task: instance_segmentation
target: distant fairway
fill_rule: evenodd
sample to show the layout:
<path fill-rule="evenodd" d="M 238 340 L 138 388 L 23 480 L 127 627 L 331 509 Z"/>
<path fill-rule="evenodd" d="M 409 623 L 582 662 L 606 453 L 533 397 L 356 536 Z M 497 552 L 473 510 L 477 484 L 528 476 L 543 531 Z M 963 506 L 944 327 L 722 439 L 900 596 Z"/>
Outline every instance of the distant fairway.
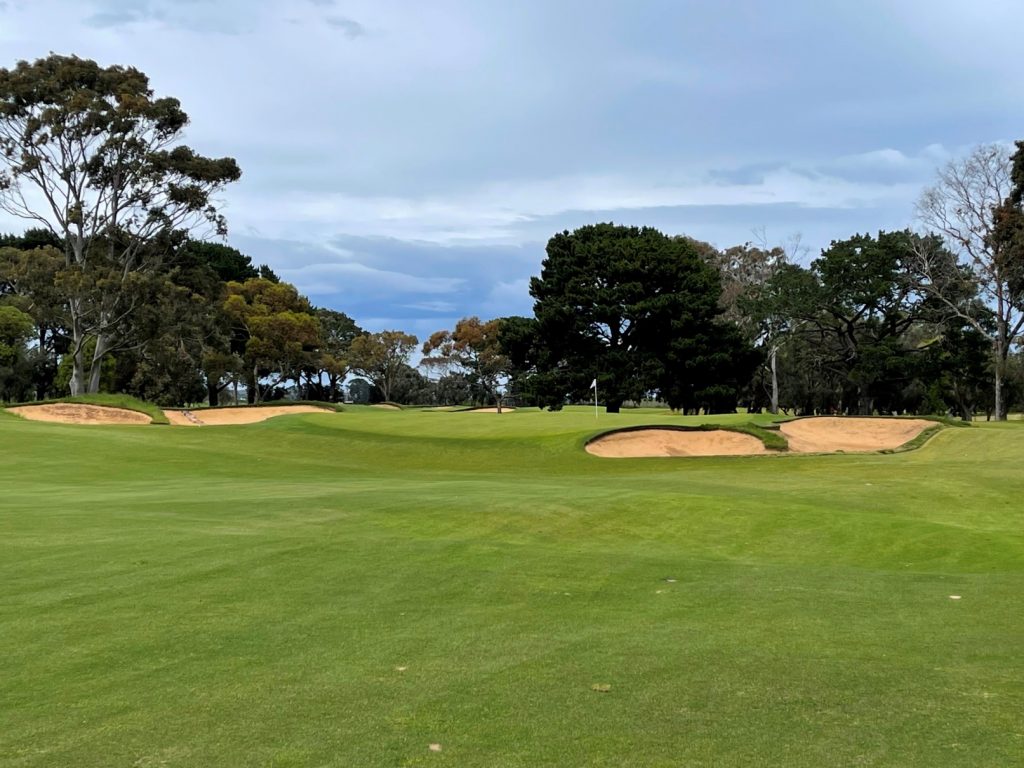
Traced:
<path fill-rule="evenodd" d="M 709 421 L 656 411 L 595 416 L 589 409 L 494 415 L 354 407 L 341 414 L 303 414 L 238 427 L 80 427 L 28 422 L 0 411 L 0 766 L 522 766 L 1011 766 L 1024 761 L 1024 426 L 1018 422 L 943 430 L 920 450 L 900 454 L 609 460 L 585 454 L 582 444 L 598 430 L 635 424 L 699 424 Z M 721 423 L 747 424 L 749 416 L 727 416 Z"/>

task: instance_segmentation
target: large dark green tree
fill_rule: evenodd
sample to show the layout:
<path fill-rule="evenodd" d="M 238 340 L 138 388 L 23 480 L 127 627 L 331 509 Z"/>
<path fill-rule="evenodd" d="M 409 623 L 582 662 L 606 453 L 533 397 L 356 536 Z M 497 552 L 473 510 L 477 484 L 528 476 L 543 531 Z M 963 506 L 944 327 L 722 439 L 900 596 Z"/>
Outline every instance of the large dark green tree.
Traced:
<path fill-rule="evenodd" d="M 691 241 L 669 237 L 652 228 L 628 227 L 605 223 L 557 234 L 549 241 L 540 276 L 531 279 L 530 292 L 535 300 L 538 345 L 535 384 L 542 403 L 556 407 L 567 399 L 585 400 L 594 378 L 609 412 L 618 412 L 623 402 L 660 394 L 674 407 L 721 409 L 735 406 L 737 379 L 748 380 L 750 371 L 735 370 L 728 360 L 739 360 L 738 369 L 749 365 L 748 348 L 735 330 L 721 321 L 719 274 L 699 256 Z"/>
<path fill-rule="evenodd" d="M 166 252 L 182 239 L 180 233 L 205 222 L 220 233 L 226 225 L 215 204 L 215 193 L 241 174 L 232 158 L 207 158 L 180 142 L 189 119 L 175 98 L 156 98 L 145 75 L 132 67 L 102 67 L 92 60 L 54 54 L 34 62 L 20 62 L 12 69 L 0 69 L 0 208 L 49 231 L 63 250 L 65 273 L 58 282 L 66 298 L 72 367 L 70 387 L 73 394 L 97 391 L 103 360 L 122 345 L 126 323 L 146 292 L 135 289 L 140 275 L 150 273 Z"/>

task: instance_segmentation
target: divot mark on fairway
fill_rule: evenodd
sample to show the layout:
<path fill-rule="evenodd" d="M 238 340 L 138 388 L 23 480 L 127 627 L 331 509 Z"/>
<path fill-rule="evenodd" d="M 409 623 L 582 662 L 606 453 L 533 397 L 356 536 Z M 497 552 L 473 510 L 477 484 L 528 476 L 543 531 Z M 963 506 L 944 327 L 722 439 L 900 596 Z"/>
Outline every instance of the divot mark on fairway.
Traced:
<path fill-rule="evenodd" d="M 430 743 L 428 749 L 433 752 L 438 752 L 442 751 L 442 745 L 439 743 Z"/>
<path fill-rule="evenodd" d="M 951 595 L 948 597 L 952 600 L 960 600 L 962 596 L 958 595 Z"/>
<path fill-rule="evenodd" d="M 611 684 L 601 683 L 596 683 L 591 686 L 591 688 L 594 692 L 605 693 L 610 692 L 611 688 Z"/>

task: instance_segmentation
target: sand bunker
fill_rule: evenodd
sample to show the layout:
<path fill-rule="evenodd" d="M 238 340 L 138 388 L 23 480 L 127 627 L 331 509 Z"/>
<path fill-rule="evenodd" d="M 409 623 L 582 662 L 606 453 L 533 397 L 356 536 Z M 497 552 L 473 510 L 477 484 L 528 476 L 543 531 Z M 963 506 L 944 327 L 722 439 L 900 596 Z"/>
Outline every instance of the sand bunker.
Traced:
<path fill-rule="evenodd" d="M 653 428 L 644 430 L 622 431 L 603 436 L 587 444 L 586 451 L 596 456 L 614 458 L 650 457 L 755 455 L 768 452 L 761 441 L 753 436 L 725 430 L 692 431 Z"/>
<path fill-rule="evenodd" d="M 896 449 L 937 423 L 920 419 L 833 417 L 814 417 L 784 423 L 779 426 L 789 444 L 789 452 L 797 453 L 871 452 Z M 585 446 L 588 453 L 598 456 L 616 458 L 633 457 L 756 455 L 768 453 L 761 440 L 753 436 L 725 430 L 687 431 L 657 428 L 615 432 L 598 438 Z"/>
<path fill-rule="evenodd" d="M 13 407 L 8 410 L 27 419 L 47 422 L 82 425 L 142 425 L 151 424 L 151 417 L 140 412 L 125 409 L 87 404 L 67 403 L 48 404 Z"/>
<path fill-rule="evenodd" d="M 306 413 L 333 413 L 330 409 L 307 405 L 288 406 L 238 407 L 199 409 L 194 411 L 180 410 L 165 410 L 165 414 L 172 425 L 185 426 L 204 426 L 250 424 L 263 421 L 278 416 Z"/>
<path fill-rule="evenodd" d="M 780 425 L 780 430 L 787 439 L 791 452 L 867 452 L 895 449 L 916 437 L 924 430 L 936 426 L 935 422 L 919 419 L 901 419 L 838 417 L 814 417 L 787 422 Z"/>
<path fill-rule="evenodd" d="M 476 408 L 470 409 L 463 412 L 480 413 L 498 413 L 498 409 L 495 407 L 484 407 L 480 408 Z M 512 412 L 516 409 L 509 407 L 502 407 L 501 413 Z"/>
<path fill-rule="evenodd" d="M 400 406 L 392 404 L 384 403 L 378 403 L 370 406 L 370 407 L 379 409 L 390 410 L 402 410 Z"/>

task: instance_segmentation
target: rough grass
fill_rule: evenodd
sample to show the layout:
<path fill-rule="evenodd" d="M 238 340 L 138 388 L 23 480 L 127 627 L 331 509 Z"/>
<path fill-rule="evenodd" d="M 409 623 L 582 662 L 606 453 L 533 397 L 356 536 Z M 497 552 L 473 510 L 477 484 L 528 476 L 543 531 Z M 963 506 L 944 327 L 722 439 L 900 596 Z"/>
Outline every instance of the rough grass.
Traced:
<path fill-rule="evenodd" d="M 75 403 L 117 408 L 139 412 L 150 416 L 153 424 L 165 425 L 169 423 L 161 408 L 128 395 L 118 394 L 93 394 L 13 404 L 9 404 L 5 407 L 24 406 L 64 403 Z"/>
<path fill-rule="evenodd" d="M 0 584 L 0 766 L 824 766 L 1010 766 L 1024 754 L 1020 714 L 1024 709 L 1024 473 L 1024 425 L 1013 423 L 944 430 L 917 451 L 893 454 L 604 461 L 579 449 L 594 430 L 647 423 L 698 425 L 705 420 L 652 411 L 594 418 L 592 411 L 518 412 L 498 417 L 349 407 L 344 417 L 309 414 L 214 430 L 86 429 L 0 417 Z M 721 419 L 732 427 L 752 420 L 739 414 Z"/>

